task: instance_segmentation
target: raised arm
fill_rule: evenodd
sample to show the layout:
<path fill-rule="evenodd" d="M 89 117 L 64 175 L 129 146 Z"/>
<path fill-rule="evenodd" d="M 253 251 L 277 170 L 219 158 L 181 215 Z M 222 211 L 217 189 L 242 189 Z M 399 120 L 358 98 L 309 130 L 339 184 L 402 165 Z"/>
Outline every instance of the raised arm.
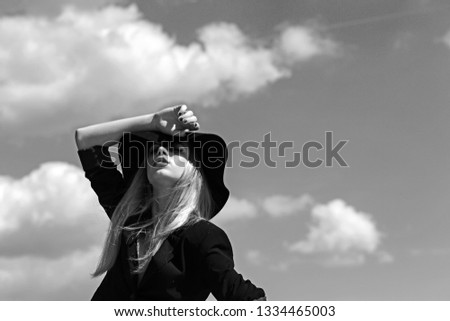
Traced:
<path fill-rule="evenodd" d="M 188 130 L 197 130 L 199 127 L 196 117 L 191 110 L 187 109 L 186 105 L 169 107 L 155 113 L 112 121 L 89 126 L 77 129 L 75 134 L 79 157 L 86 177 L 91 183 L 91 187 L 97 195 L 100 203 L 110 218 L 126 190 L 126 186 L 121 173 L 116 168 L 115 164 L 111 160 L 108 147 L 113 144 L 119 142 L 124 132 L 151 131 L 158 131 L 168 134 L 174 135 L 178 133 L 182 136 Z"/>
<path fill-rule="evenodd" d="M 97 124 L 77 129 L 75 133 L 75 138 L 78 150 L 83 150 L 95 146 L 109 146 L 119 141 L 124 132 L 153 131 L 158 131 L 167 134 L 173 135 L 177 134 L 184 135 L 187 131 L 198 130 L 200 126 L 197 121 L 197 117 L 194 115 L 193 111 L 188 109 L 186 105 L 180 105 L 162 109 L 156 113 L 121 119 Z"/>

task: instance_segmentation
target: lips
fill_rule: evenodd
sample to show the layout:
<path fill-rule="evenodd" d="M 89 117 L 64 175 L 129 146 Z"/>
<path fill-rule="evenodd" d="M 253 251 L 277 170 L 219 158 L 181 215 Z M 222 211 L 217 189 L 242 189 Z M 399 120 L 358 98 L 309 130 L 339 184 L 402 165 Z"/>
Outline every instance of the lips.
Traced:
<path fill-rule="evenodd" d="M 160 166 L 164 166 L 168 164 L 169 162 L 167 158 L 163 156 L 158 156 L 153 160 L 152 165 L 154 167 Z"/>

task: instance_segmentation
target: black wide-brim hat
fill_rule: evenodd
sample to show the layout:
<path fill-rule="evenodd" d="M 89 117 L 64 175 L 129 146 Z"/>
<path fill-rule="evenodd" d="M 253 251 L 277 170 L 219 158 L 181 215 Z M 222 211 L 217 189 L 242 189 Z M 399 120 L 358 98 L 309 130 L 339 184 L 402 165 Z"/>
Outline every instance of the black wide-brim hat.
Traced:
<path fill-rule="evenodd" d="M 145 162 L 148 151 L 154 144 L 158 144 L 169 147 L 173 144 L 184 143 L 189 146 L 190 153 L 190 160 L 197 169 L 199 169 L 209 188 L 214 203 L 211 218 L 215 216 L 223 208 L 227 201 L 230 193 L 224 182 L 224 171 L 226 166 L 228 155 L 227 146 L 224 140 L 220 136 L 211 133 L 189 132 L 183 136 L 177 135 L 173 136 L 153 131 L 124 133 L 120 141 L 119 150 L 118 149 L 124 180 L 128 187 L 130 185 L 139 167 Z"/>

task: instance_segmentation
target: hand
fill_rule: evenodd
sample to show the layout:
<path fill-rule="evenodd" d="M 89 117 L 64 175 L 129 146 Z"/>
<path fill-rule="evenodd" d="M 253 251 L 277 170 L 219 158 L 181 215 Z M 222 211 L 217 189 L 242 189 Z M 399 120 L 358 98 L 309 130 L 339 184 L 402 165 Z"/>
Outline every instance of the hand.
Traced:
<path fill-rule="evenodd" d="M 182 105 L 174 106 L 166 108 L 155 113 L 152 120 L 151 125 L 152 130 L 158 131 L 168 135 L 177 135 L 184 136 L 187 132 L 192 131 L 198 130 L 200 126 L 195 115 L 194 115 L 193 111 L 188 109 L 186 105 Z"/>

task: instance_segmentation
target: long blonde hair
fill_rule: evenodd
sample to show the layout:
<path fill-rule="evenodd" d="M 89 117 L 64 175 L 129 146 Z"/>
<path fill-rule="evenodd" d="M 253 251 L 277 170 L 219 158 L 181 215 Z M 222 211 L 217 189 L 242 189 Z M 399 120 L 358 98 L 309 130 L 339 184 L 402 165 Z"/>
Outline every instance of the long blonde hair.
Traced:
<path fill-rule="evenodd" d="M 156 213 L 152 213 L 151 219 L 140 221 L 145 214 L 151 212 L 157 200 L 153 197 L 152 188 L 146 177 L 146 166 L 140 166 L 130 186 L 113 212 L 109 228 L 101 256 L 96 269 L 92 276 L 96 277 L 104 273 L 113 267 L 119 252 L 123 231 L 129 231 L 135 234 L 145 233 L 145 243 L 149 244 L 148 249 L 142 257 L 129 258 L 138 262 L 137 268 L 132 271 L 138 273 L 142 272 L 168 236 L 180 227 L 192 224 L 202 219 L 209 219 L 212 211 L 212 197 L 206 182 L 200 171 L 188 162 L 182 175 L 168 195 L 166 205 Z M 138 223 L 125 226 L 127 219 L 138 214 Z"/>

